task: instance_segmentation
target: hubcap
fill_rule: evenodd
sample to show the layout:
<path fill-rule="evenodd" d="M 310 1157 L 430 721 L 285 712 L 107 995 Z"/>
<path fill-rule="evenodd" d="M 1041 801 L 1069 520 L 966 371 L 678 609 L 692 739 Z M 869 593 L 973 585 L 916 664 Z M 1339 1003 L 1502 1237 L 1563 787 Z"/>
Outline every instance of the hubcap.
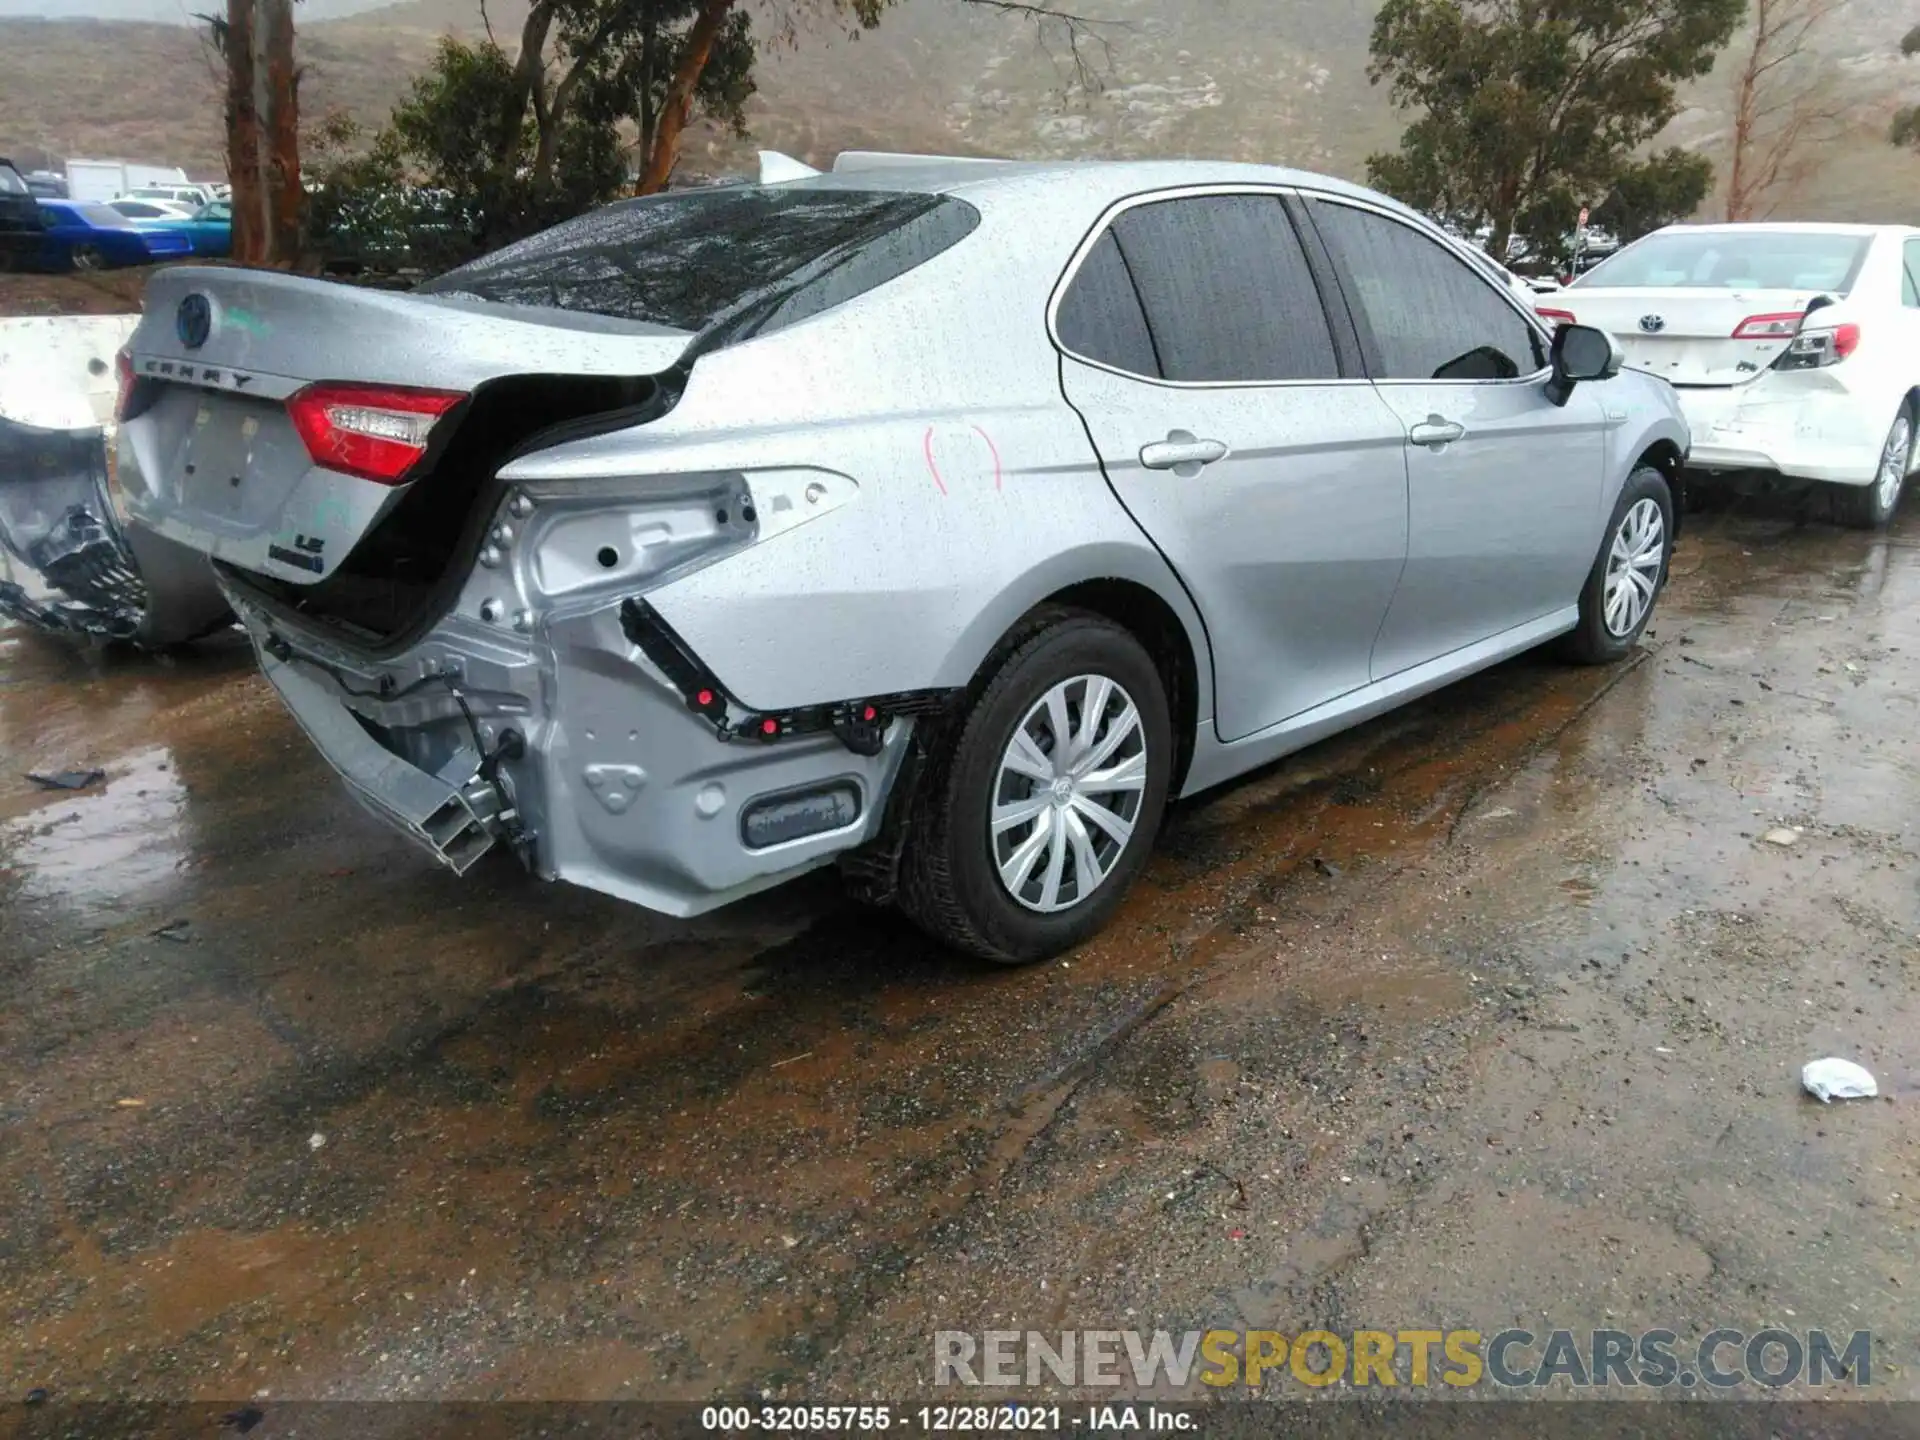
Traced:
<path fill-rule="evenodd" d="M 1913 437 L 1910 419 L 1903 413 L 1896 421 L 1886 441 L 1877 481 L 1879 507 L 1884 511 L 1893 509 L 1906 479 Z"/>
<path fill-rule="evenodd" d="M 1122 686 L 1104 677 L 1086 674 L 1055 685 L 1030 708 L 1008 741 L 996 777 L 988 832 L 994 861 L 1007 892 L 1025 908 L 1042 913 L 1060 912 L 1083 902 L 1107 877 L 1130 843 L 1144 798 L 1148 772 L 1145 730 L 1138 709 Z"/>
<path fill-rule="evenodd" d="M 1604 622 L 1609 633 L 1617 639 L 1632 634 L 1645 617 L 1657 593 L 1665 551 L 1664 517 L 1656 501 L 1643 498 L 1630 507 L 1617 529 L 1610 548 L 1604 591 Z"/>

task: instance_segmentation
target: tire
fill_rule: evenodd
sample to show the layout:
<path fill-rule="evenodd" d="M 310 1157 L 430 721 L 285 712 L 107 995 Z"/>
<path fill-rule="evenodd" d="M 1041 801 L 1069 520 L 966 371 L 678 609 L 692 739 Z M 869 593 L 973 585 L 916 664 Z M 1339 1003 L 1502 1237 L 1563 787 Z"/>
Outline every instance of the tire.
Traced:
<path fill-rule="evenodd" d="M 1880 469 L 1873 483 L 1863 486 L 1828 485 L 1835 522 L 1849 528 L 1876 530 L 1885 528 L 1896 513 L 1913 460 L 1915 440 L 1914 406 L 1911 400 L 1902 405 L 1890 428 L 1882 449 Z"/>
<path fill-rule="evenodd" d="M 986 664 L 967 713 L 933 741 L 910 807 L 897 902 L 913 921 L 943 944 L 993 962 L 1018 965 L 1045 959 L 1087 940 L 1106 925 L 1147 860 L 1165 808 L 1175 753 L 1162 676 L 1133 634 L 1098 614 L 1044 606 L 1013 632 Z M 1115 768 L 1144 761 L 1144 782 L 1110 791 L 1077 789 L 1071 773 L 1057 792 L 1046 779 L 1057 751 L 1049 696 L 1060 699 L 1078 767 L 1104 747 L 1118 745 L 1091 774 L 1132 779 Z M 1032 817 L 993 833 L 989 818 L 995 805 L 1036 807 Z M 1102 681 L 1110 687 L 1097 729 L 1087 738 L 1082 713 Z M 1025 732 L 1031 777 L 1007 767 L 1017 728 Z M 1093 817 L 1097 809 L 1128 828 L 1120 836 Z M 1010 887 L 1025 869 L 1020 899 Z M 1082 873 L 1099 873 L 1081 894 Z"/>
<path fill-rule="evenodd" d="M 1630 475 L 1608 523 L 1600 550 L 1579 599 L 1579 622 L 1563 644 L 1566 655 L 1577 664 L 1604 664 L 1619 661 L 1635 647 L 1666 584 L 1672 552 L 1675 516 L 1671 490 L 1662 472 L 1644 464 Z M 1610 584 L 1626 570 L 1639 575 L 1642 602 L 1636 612 L 1630 609 L 1609 616 Z M 1636 565 L 1632 556 L 1657 557 L 1657 565 L 1650 570 L 1645 560 Z M 1649 534 L 1646 527 L 1657 514 L 1658 534 Z"/>

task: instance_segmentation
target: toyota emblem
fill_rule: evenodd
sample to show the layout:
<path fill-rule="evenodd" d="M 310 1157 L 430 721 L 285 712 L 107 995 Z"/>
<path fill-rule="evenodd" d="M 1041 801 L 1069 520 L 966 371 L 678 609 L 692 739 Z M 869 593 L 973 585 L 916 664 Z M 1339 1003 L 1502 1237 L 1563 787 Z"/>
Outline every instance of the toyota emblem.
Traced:
<path fill-rule="evenodd" d="M 1651 334 L 1659 333 L 1664 330 L 1666 323 L 1663 316 L 1655 314 L 1650 314 L 1641 317 L 1638 323 L 1642 331 Z"/>
<path fill-rule="evenodd" d="M 212 308 L 207 296 L 194 292 L 181 300 L 176 313 L 176 333 L 183 346 L 190 350 L 195 350 L 203 346 L 209 338 L 212 325 Z"/>

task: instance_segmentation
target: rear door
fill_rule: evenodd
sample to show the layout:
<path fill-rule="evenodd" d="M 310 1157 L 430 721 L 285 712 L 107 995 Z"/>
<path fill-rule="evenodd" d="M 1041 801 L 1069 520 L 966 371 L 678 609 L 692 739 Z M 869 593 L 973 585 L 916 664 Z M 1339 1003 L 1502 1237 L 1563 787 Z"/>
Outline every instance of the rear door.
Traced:
<path fill-rule="evenodd" d="M 1409 559 L 1373 651 L 1372 678 L 1385 678 L 1572 605 L 1595 555 L 1600 533 L 1607 419 L 1598 385 L 1580 385 L 1564 408 L 1546 399 L 1546 339 L 1511 293 L 1438 238 L 1383 210 L 1332 198 L 1316 198 L 1307 208 L 1333 256 L 1378 391 L 1405 427 L 1410 518 Z"/>
<path fill-rule="evenodd" d="M 1229 742 L 1368 684 L 1368 656 L 1406 556 L 1407 516 L 1404 427 L 1362 375 L 1350 325 L 1331 321 L 1322 296 L 1333 291 L 1330 271 L 1318 276 L 1278 191 L 1206 190 L 1143 196 L 1111 212 L 1080 253 L 1055 301 L 1055 336 L 1063 352 L 1063 392 L 1083 417 L 1117 495 L 1175 568 L 1203 615 L 1214 657 L 1217 733 Z"/>

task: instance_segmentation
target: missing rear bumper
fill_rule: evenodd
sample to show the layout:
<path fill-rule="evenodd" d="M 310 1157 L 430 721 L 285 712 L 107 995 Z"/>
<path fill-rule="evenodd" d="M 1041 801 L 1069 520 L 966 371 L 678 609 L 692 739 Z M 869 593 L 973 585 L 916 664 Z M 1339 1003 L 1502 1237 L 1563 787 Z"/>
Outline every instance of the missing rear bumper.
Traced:
<path fill-rule="evenodd" d="M 498 792 L 482 775 L 482 759 L 474 754 L 470 765 L 449 766 L 437 775 L 418 768 L 384 747 L 340 700 L 290 662 L 261 649 L 262 668 L 297 723 L 362 806 L 391 825 L 455 873 L 463 874 L 492 848 L 500 832 L 503 812 Z"/>

